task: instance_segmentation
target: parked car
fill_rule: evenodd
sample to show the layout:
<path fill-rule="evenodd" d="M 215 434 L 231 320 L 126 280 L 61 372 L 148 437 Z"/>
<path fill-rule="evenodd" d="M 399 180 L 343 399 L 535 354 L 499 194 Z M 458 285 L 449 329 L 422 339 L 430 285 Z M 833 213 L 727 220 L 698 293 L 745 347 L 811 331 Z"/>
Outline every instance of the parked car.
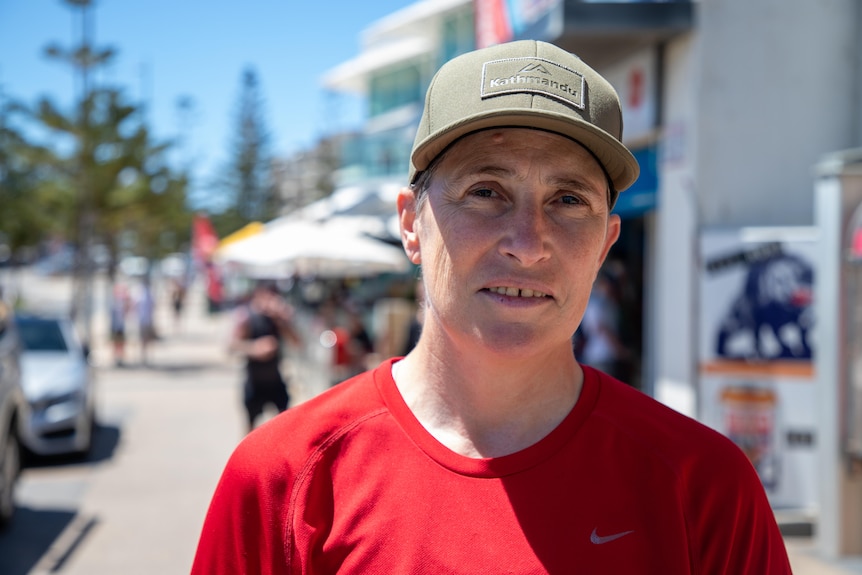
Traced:
<path fill-rule="evenodd" d="M 11 308 L 0 299 L 0 528 L 5 527 L 11 519 L 15 509 L 14 495 L 20 471 L 20 460 L 19 429 L 25 405 L 24 395 L 21 386 L 21 376 L 20 363 L 21 349 Z"/>
<path fill-rule="evenodd" d="M 66 455 L 87 455 L 92 445 L 95 422 L 95 373 L 89 362 L 89 351 L 78 336 L 70 319 L 58 316 L 32 315 L 19 314 L 15 319 L 22 344 L 21 369 L 21 383 L 28 405 L 28 410 L 21 433 L 21 442 L 28 452 L 41 456 Z"/>

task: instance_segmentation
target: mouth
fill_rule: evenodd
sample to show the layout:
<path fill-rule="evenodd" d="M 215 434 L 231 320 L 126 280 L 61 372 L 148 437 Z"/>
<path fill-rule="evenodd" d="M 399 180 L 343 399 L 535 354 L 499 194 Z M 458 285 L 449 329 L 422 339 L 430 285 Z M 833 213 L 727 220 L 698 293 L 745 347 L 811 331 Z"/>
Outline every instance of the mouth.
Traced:
<path fill-rule="evenodd" d="M 501 286 L 486 288 L 490 292 L 511 297 L 534 298 L 544 298 L 549 297 L 548 294 L 538 291 L 530 289 L 521 289 L 513 287 Z"/>

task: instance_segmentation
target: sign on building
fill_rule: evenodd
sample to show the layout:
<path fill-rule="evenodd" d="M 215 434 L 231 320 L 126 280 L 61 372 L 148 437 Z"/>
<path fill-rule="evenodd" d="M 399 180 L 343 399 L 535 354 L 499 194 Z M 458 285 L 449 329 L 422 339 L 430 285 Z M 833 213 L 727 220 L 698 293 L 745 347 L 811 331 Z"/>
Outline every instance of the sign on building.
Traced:
<path fill-rule="evenodd" d="M 699 413 L 702 421 L 729 437 L 746 453 L 760 476 L 772 504 L 776 508 L 810 510 L 816 507 L 817 493 L 816 453 L 817 393 L 812 359 L 817 350 L 813 337 L 816 264 L 816 235 L 812 228 L 743 228 L 730 230 L 705 230 L 701 237 L 701 258 L 699 303 Z"/>

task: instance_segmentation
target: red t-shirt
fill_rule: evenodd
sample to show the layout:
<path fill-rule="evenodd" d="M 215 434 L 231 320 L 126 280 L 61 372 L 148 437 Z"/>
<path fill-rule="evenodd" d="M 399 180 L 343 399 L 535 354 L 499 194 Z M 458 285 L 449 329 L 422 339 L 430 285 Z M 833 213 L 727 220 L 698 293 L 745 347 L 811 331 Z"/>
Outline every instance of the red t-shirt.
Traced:
<path fill-rule="evenodd" d="M 724 436 L 658 403 L 634 389 L 586 366 L 582 394 L 569 416 L 543 440 L 524 450 L 501 458 L 473 459 L 457 455 L 435 440 L 413 416 L 394 385 L 390 359 L 374 370 L 360 375 L 276 417 L 252 432 L 238 447 L 226 467 L 206 518 L 193 569 L 193 575 L 302 573 L 411 574 L 563 573 L 608 574 L 790 574 L 784 543 L 760 482 L 746 456 Z"/>

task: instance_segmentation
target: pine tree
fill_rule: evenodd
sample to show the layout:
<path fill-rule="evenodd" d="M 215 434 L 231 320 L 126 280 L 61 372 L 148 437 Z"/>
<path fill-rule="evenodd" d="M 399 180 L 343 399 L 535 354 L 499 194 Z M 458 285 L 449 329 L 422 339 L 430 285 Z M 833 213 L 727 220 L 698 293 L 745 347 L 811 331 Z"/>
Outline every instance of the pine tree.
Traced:
<path fill-rule="evenodd" d="M 71 109 L 62 109 L 45 96 L 33 106 L 4 105 L 0 113 L 0 173 L 0 199 L 13 208 L 0 217 L 0 230 L 16 248 L 36 242 L 50 234 L 57 234 L 69 240 L 74 248 L 73 289 L 70 312 L 88 341 L 92 335 L 93 280 L 94 272 L 92 248 L 97 245 L 106 247 L 110 253 L 109 276 L 113 279 L 118 257 L 119 237 L 122 233 L 134 233 L 140 241 L 134 248 L 142 255 L 154 259 L 169 251 L 175 251 L 183 233 L 187 236 L 191 218 L 186 206 L 187 177 L 172 170 L 167 161 L 168 144 L 154 141 L 138 106 L 128 101 L 121 89 L 94 85 L 94 71 L 110 62 L 115 55 L 114 48 L 96 48 L 93 43 L 93 0 L 62 0 L 82 26 L 80 43 L 68 48 L 53 43 L 45 49 L 46 56 L 71 66 L 80 90 Z M 9 111 L 49 132 L 52 136 L 49 143 L 44 145 L 28 142 L 6 119 Z M 36 210 L 28 210 L 15 199 L 25 196 Z M 54 141 L 72 142 L 71 151 L 53 145 Z"/>
<path fill-rule="evenodd" d="M 236 121 L 236 130 L 232 144 L 232 158 L 227 177 L 227 182 L 232 200 L 230 208 L 238 217 L 240 225 L 253 221 L 265 221 L 275 216 L 278 208 L 270 175 L 269 135 L 264 123 L 263 100 L 257 74 L 251 66 L 244 68 Z"/>

